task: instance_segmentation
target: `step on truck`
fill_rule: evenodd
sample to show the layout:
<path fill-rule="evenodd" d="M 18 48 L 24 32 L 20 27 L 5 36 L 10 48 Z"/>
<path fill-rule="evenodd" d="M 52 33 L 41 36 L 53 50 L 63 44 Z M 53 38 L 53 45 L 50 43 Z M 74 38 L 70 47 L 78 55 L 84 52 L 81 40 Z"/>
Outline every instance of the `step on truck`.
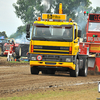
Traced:
<path fill-rule="evenodd" d="M 69 17 L 69 21 L 66 21 L 67 17 L 67 15 L 62 13 L 62 5 L 60 2 L 59 9 L 59 14 L 42 14 L 42 21 L 40 16 L 36 21 L 34 21 L 32 28 L 33 29 L 32 32 L 30 42 L 29 50 L 29 54 L 30 66 L 31 74 L 38 74 L 40 70 L 41 72 L 42 70 L 42 74 L 55 74 L 55 71 L 68 71 L 72 77 L 77 77 L 78 75 L 87 76 L 87 62 L 86 63 L 84 66 L 83 62 L 81 65 L 81 60 L 83 59 L 87 61 L 87 59 L 87 55 L 82 57 L 82 55 L 79 55 L 79 39 L 81 36 L 81 30 L 78 30 L 78 26 L 76 22 L 72 21 L 71 17 L 70 19 Z M 30 26 L 31 25 L 27 24 L 26 31 L 26 37 L 29 41 L 30 35 Z"/>
<path fill-rule="evenodd" d="M 86 29 L 86 33 L 83 38 L 83 42 L 81 42 L 79 43 L 80 55 L 84 55 L 84 56 L 88 55 L 88 70 L 90 73 L 91 74 L 96 74 L 100 73 L 100 14 L 90 13 L 88 14 L 88 12 L 84 11 L 84 14 L 85 16 L 88 15 L 87 18 L 88 16 L 87 21 L 87 23 L 85 29 Z M 87 62 L 86 60 L 85 62 Z M 84 61 L 83 62 L 84 64 Z"/>

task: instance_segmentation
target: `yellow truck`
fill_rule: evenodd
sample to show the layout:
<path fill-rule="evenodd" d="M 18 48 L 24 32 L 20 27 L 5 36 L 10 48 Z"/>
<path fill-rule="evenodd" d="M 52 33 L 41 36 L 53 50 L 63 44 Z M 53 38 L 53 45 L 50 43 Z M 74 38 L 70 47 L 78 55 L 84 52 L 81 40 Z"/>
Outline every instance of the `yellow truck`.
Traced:
<path fill-rule="evenodd" d="M 35 21 L 34 22 L 32 28 L 32 32 L 29 49 L 29 53 L 30 65 L 31 74 L 38 74 L 40 70 L 44 74 L 55 74 L 55 71 L 68 71 L 70 72 L 70 76 L 75 77 L 77 77 L 79 74 L 79 70 L 82 70 L 84 74 L 83 75 L 83 76 L 87 76 L 87 70 L 85 66 L 85 69 L 79 66 L 81 61 L 79 53 L 79 37 L 81 37 L 81 30 L 78 30 L 78 26 L 76 22 L 73 22 L 71 18 L 67 21 L 66 22 L 67 16 L 66 14 L 62 14 L 62 5 L 60 2 L 59 9 L 59 14 L 42 14 L 42 21 L 40 17 Z M 26 38 L 28 39 L 30 36 L 30 25 L 28 24 L 26 28 Z"/>

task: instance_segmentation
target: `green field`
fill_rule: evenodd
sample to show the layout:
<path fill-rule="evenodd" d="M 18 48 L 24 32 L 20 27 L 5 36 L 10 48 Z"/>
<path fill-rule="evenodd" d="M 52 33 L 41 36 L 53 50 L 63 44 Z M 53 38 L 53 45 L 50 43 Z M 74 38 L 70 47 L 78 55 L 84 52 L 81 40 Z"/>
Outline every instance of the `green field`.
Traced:
<path fill-rule="evenodd" d="M 9 63 L 30 63 L 27 61 L 9 61 Z"/>
<path fill-rule="evenodd" d="M 95 88 L 91 89 L 87 90 L 89 89 L 87 89 L 79 91 L 61 91 L 63 90 L 55 91 L 49 91 L 40 93 L 25 95 L 27 96 L 17 97 L 13 97 L 1 98 L 0 100 L 97 100 L 97 98 L 100 98 L 100 93 L 98 93 L 98 90 L 96 86 Z"/>

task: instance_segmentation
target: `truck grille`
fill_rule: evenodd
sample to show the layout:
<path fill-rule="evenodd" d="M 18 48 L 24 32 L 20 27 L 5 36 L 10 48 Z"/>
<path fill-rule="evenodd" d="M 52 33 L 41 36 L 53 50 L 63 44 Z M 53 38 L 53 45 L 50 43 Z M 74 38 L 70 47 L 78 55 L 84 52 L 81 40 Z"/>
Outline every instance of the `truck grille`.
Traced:
<path fill-rule="evenodd" d="M 54 53 L 65 54 L 69 54 L 69 47 L 65 47 L 53 46 L 40 46 L 34 45 L 34 51 L 33 49 L 34 53 L 45 53 L 43 54 L 48 53 L 49 54 L 50 53 Z"/>

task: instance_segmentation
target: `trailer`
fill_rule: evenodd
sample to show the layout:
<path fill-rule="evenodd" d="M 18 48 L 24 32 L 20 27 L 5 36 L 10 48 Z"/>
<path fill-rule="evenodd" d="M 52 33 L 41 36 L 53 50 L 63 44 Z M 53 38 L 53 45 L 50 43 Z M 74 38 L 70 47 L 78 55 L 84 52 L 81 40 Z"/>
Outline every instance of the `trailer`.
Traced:
<path fill-rule="evenodd" d="M 79 43 L 79 47 L 80 55 L 88 56 L 88 71 L 93 73 L 94 74 L 98 74 L 100 71 L 100 14 L 89 13 L 88 16 L 87 23 L 85 28 L 86 32 L 86 36 L 84 37 L 83 38 L 83 42 L 81 42 Z M 86 14 L 86 11 L 83 13 Z"/>

